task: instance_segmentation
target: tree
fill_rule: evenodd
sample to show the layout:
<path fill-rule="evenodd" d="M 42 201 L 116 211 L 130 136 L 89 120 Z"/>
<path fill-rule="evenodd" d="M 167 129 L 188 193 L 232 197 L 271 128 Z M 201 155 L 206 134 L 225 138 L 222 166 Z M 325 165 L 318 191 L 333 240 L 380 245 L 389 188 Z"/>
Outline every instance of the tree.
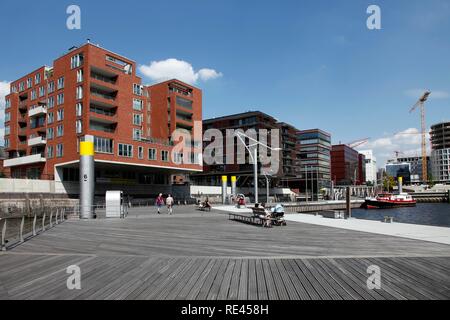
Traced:
<path fill-rule="evenodd" d="M 391 192 L 396 184 L 394 177 L 390 176 L 385 173 L 383 179 L 383 186 L 385 191 Z"/>

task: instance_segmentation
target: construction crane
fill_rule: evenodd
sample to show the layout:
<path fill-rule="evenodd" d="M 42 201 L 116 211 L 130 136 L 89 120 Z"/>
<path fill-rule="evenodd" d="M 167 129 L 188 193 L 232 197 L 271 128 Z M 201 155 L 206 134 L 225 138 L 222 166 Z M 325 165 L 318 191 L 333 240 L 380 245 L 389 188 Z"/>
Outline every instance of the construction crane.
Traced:
<path fill-rule="evenodd" d="M 354 141 L 353 140 L 352 142 L 345 144 L 351 148 L 356 148 L 361 146 L 367 143 L 371 139 L 369 138 L 363 138 L 365 139 L 361 139 Z"/>
<path fill-rule="evenodd" d="M 428 99 L 431 93 L 430 91 L 426 91 L 422 96 L 411 109 L 410 113 L 414 112 L 417 108 L 420 108 L 421 116 L 421 126 L 422 144 L 421 149 L 422 147 L 422 179 L 425 184 L 428 180 L 427 163 L 427 150 L 426 135 L 427 127 L 426 129 L 425 108 L 425 103 Z"/>

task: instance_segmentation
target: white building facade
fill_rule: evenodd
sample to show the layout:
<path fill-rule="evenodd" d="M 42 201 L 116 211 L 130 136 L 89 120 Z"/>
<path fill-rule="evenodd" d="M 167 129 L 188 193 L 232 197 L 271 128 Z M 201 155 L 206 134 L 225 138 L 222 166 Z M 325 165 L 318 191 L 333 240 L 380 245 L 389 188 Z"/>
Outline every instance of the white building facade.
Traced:
<path fill-rule="evenodd" d="M 359 151 L 359 153 L 364 155 L 365 156 L 366 176 L 366 181 L 367 183 L 371 183 L 375 185 L 377 184 L 377 162 L 376 158 L 373 154 L 373 150 L 365 150 L 363 151 Z"/>

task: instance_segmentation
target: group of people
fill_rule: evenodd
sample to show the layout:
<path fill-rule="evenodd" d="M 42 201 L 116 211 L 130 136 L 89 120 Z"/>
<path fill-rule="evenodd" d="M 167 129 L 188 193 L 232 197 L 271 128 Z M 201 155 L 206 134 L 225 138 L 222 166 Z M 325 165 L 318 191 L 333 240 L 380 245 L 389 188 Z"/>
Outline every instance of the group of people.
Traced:
<path fill-rule="evenodd" d="M 164 205 L 166 205 L 168 210 L 168 214 L 172 216 L 173 212 L 174 198 L 169 194 L 167 198 L 164 201 L 163 195 L 160 193 L 156 199 L 155 202 L 155 204 L 157 208 L 157 213 L 160 214 L 161 214 L 161 210 Z"/>

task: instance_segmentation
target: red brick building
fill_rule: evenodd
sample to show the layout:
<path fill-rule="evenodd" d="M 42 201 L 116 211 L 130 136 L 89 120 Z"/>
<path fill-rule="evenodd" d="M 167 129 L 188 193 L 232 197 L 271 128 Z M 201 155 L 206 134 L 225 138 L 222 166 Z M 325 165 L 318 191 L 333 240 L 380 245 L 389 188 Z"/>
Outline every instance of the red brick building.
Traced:
<path fill-rule="evenodd" d="M 140 185 L 145 184 L 168 185 L 172 175 L 203 171 L 200 161 L 202 128 L 202 90 L 177 80 L 172 80 L 150 86 L 144 86 L 136 73 L 136 62 L 95 45 L 88 43 L 80 47 L 72 47 L 68 53 L 56 59 L 51 67 L 41 67 L 11 83 L 11 92 L 6 98 L 5 123 L 5 145 L 8 158 L 3 164 L 10 169 L 12 178 L 54 179 L 58 181 L 78 181 L 79 141 L 86 135 L 94 135 L 96 170 L 96 183 Z M 175 160 L 171 153 L 177 141 L 173 136 L 174 129 L 184 129 L 195 137 L 188 154 L 178 154 Z M 194 160 L 186 164 L 186 159 Z M 195 121 L 201 124 L 195 127 Z"/>
<path fill-rule="evenodd" d="M 365 183 L 365 173 L 364 164 L 365 160 L 364 156 L 359 154 L 357 151 L 347 145 L 333 145 L 331 152 L 331 171 L 332 181 L 337 185 L 347 185 L 355 184 L 357 185 Z"/>

